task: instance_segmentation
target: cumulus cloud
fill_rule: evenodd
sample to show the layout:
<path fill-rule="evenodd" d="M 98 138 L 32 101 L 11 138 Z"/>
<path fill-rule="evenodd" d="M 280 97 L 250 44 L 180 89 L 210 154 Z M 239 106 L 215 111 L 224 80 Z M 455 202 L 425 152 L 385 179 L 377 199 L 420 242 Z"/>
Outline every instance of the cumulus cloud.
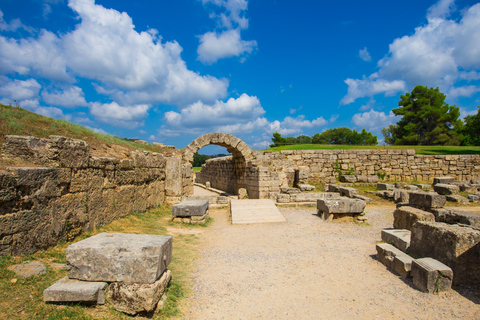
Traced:
<path fill-rule="evenodd" d="M 480 87 L 475 85 L 467 85 L 469 86 L 457 87 L 452 87 L 448 92 L 448 97 L 455 99 L 455 98 L 460 97 L 470 97 L 475 94 L 475 93 L 480 92 Z"/>
<path fill-rule="evenodd" d="M 201 0 L 205 7 L 211 7 L 211 12 L 210 17 L 216 19 L 220 31 L 208 32 L 198 36 L 200 42 L 197 50 L 198 60 L 205 64 L 210 64 L 214 63 L 220 59 L 232 57 L 241 57 L 240 61 L 243 62 L 246 55 L 252 53 L 257 46 L 257 42 L 253 40 L 246 41 L 241 39 L 240 31 L 248 28 L 248 19 L 245 17 L 248 5 L 248 0 Z"/>
<path fill-rule="evenodd" d="M 20 20 L 21 19 L 13 19 L 10 23 L 6 22 L 3 18 L 3 13 L 0 9 L 0 31 L 15 31 L 19 29 L 23 29 L 28 32 L 33 33 L 34 29 L 23 24 Z"/>
<path fill-rule="evenodd" d="M 98 120 L 101 122 L 106 123 L 117 126 L 133 129 L 139 126 L 144 126 L 144 121 L 140 119 L 144 119 L 148 114 L 150 106 L 145 104 L 130 106 L 121 106 L 115 102 L 104 104 L 97 102 L 91 104 L 90 109 L 91 114 Z"/>
<path fill-rule="evenodd" d="M 48 92 L 43 90 L 42 94 L 42 98 L 47 104 L 69 108 L 82 107 L 88 105 L 85 99 L 82 89 L 76 86 L 73 86 L 61 91 Z"/>
<path fill-rule="evenodd" d="M 0 80 L 0 97 L 5 104 L 13 103 L 15 99 L 19 103 L 25 100 L 37 100 L 39 96 L 39 92 L 42 86 L 34 79 L 22 80 L 11 80 L 3 76 Z"/>
<path fill-rule="evenodd" d="M 364 128 L 369 131 L 373 131 L 378 130 L 389 125 L 397 122 L 396 117 L 391 110 L 388 115 L 383 112 L 379 112 L 372 109 L 367 112 L 355 114 L 352 118 L 352 123 L 356 125 L 356 126 L 360 128 Z"/>
<path fill-rule="evenodd" d="M 205 64 L 211 64 L 222 58 L 237 56 L 241 56 L 247 53 L 251 53 L 257 45 L 256 40 L 246 41 L 241 39 L 240 33 L 240 29 L 225 30 L 219 34 L 215 32 L 208 32 L 200 36 L 200 44 L 197 49 L 198 59 Z"/>
<path fill-rule="evenodd" d="M 367 62 L 371 61 L 371 56 L 366 47 L 363 49 L 359 50 L 359 56 L 363 61 L 367 61 Z"/>
<path fill-rule="evenodd" d="M 348 94 L 342 99 L 341 104 L 349 104 L 359 98 L 381 93 L 391 93 L 393 89 L 403 92 L 407 87 L 411 88 L 419 84 L 430 86 L 439 86 L 442 91 L 448 91 L 460 80 L 477 80 L 480 63 L 480 4 L 476 4 L 463 11 L 460 21 L 448 19 L 454 8 L 454 0 L 440 0 L 427 11 L 427 24 L 417 27 L 414 34 L 395 39 L 389 46 L 389 53 L 378 62 L 379 71 L 362 79 L 348 79 L 344 81 L 348 86 Z M 383 84 L 384 91 L 378 87 L 374 90 L 375 84 Z M 401 85 L 402 82 L 405 86 L 403 89 Z"/>

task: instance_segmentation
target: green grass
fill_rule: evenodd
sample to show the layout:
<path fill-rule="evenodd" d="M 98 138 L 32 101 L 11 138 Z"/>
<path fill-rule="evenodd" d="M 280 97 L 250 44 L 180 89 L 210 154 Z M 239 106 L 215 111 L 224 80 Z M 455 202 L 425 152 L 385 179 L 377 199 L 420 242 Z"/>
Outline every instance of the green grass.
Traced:
<path fill-rule="evenodd" d="M 366 150 L 364 149 L 373 150 L 395 150 L 414 149 L 417 155 L 433 155 L 456 154 L 480 154 L 480 146 L 374 146 L 340 145 L 329 145 L 307 144 L 302 144 L 300 145 L 292 145 L 277 147 L 266 149 L 263 151 L 271 151 L 294 150 Z"/>
<path fill-rule="evenodd" d="M 193 171 L 196 172 L 200 172 L 202 168 L 203 167 L 193 167 Z"/>
<path fill-rule="evenodd" d="M 187 297 L 191 294 L 192 281 L 189 275 L 193 272 L 194 260 L 199 256 L 197 247 L 199 240 L 194 231 L 207 227 L 214 219 L 210 219 L 206 225 L 187 225 L 171 222 L 171 206 L 165 205 L 156 209 L 141 213 L 132 214 L 81 236 L 70 242 L 61 242 L 56 246 L 34 254 L 14 257 L 8 256 L 0 258 L 0 319 L 132 319 L 130 317 L 111 309 L 107 305 L 90 307 L 72 304 L 68 305 L 60 305 L 44 304 L 42 300 L 42 291 L 62 277 L 66 276 L 66 270 L 56 270 L 49 266 L 48 262 L 66 263 L 65 250 L 71 244 L 101 232 L 111 232 L 168 235 L 167 227 L 181 232 L 173 232 L 173 250 L 172 261 L 168 268 L 172 271 L 172 276 L 167 293 L 168 298 L 165 308 L 155 315 L 153 319 L 164 319 L 179 318 Z M 8 270 L 9 266 L 21 263 L 28 260 L 37 260 L 43 262 L 47 267 L 47 274 L 24 279 L 17 277 L 12 271 Z"/>
<path fill-rule="evenodd" d="M 140 144 L 122 139 L 117 137 L 104 134 L 97 133 L 80 125 L 71 123 L 63 120 L 57 120 L 37 114 L 21 108 L 7 106 L 0 103 L 0 144 L 3 144 L 5 135 L 19 135 L 34 136 L 42 138 L 46 138 L 50 135 L 55 135 L 66 136 L 72 138 L 84 140 L 88 143 L 97 142 L 120 145 L 131 149 L 151 151 L 161 151 L 158 146 Z"/>

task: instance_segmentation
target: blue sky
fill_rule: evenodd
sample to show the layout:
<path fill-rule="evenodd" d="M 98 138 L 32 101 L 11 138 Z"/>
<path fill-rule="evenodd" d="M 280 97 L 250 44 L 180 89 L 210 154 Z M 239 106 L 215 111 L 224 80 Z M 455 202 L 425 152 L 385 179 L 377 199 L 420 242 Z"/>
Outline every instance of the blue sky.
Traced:
<path fill-rule="evenodd" d="M 181 0 L 171 1 L 149 0 L 0 0 L 0 102 L 8 104 L 15 100 L 22 107 L 41 114 L 81 124 L 97 131 L 124 137 L 161 142 L 182 148 L 201 134 L 218 131 L 236 135 L 254 149 L 266 148 L 275 130 L 286 136 L 308 135 L 341 126 L 372 131 L 382 140 L 380 129 L 398 121 L 390 111 L 397 107 L 400 94 L 410 91 L 418 84 L 437 87 L 447 94 L 447 103 L 459 105 L 463 116 L 474 113 L 480 104 L 480 2 L 463 0 L 415 1 L 313 1 Z M 211 152 L 223 152 L 214 148 Z"/>

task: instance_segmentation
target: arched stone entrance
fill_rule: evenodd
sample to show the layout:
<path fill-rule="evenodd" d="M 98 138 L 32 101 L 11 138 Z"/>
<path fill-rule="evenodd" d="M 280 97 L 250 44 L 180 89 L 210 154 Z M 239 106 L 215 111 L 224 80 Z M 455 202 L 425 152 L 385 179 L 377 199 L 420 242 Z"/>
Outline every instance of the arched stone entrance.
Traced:
<path fill-rule="evenodd" d="M 221 146 L 227 148 L 228 152 L 232 153 L 234 159 L 243 161 L 243 162 L 252 160 L 254 157 L 252 151 L 247 144 L 242 141 L 238 138 L 230 134 L 226 133 L 209 133 L 204 135 L 203 135 L 191 142 L 184 150 L 184 161 L 191 163 L 193 162 L 193 155 L 201 148 L 212 144 Z"/>
<path fill-rule="evenodd" d="M 232 153 L 232 158 L 219 158 L 216 160 L 218 165 L 214 167 L 213 171 L 208 169 L 206 173 L 204 168 L 201 172 L 196 174 L 196 181 L 203 184 L 210 181 L 212 187 L 231 193 L 236 194 L 240 188 L 246 188 L 247 180 L 246 170 L 248 162 L 254 159 L 253 151 L 242 141 L 238 138 L 230 134 L 224 133 L 210 133 L 201 136 L 190 143 L 184 150 L 183 159 L 184 163 L 189 164 L 193 162 L 193 155 L 201 148 L 211 144 L 221 146 L 226 148 L 228 152 Z"/>

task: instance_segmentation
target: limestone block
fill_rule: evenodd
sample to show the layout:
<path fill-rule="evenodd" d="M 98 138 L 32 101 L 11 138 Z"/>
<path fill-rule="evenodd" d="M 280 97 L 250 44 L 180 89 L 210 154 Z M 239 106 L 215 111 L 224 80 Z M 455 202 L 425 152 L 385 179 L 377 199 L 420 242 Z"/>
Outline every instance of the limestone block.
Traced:
<path fill-rule="evenodd" d="M 353 183 L 357 182 L 357 177 L 354 175 L 342 175 L 340 179 L 341 182 Z"/>
<path fill-rule="evenodd" d="M 357 199 L 359 199 L 365 201 L 367 205 L 368 204 L 373 200 L 371 198 L 361 195 L 357 194 L 352 198 Z"/>
<path fill-rule="evenodd" d="M 411 269 L 413 258 L 391 245 L 387 243 L 381 243 L 376 245 L 377 257 L 384 265 L 393 270 L 400 275 L 405 277 L 409 276 Z"/>
<path fill-rule="evenodd" d="M 431 189 L 432 187 L 432 185 L 428 184 L 413 184 L 418 187 L 419 187 L 419 188 L 424 190 L 427 189 Z"/>
<path fill-rule="evenodd" d="M 449 224 L 460 224 L 469 225 L 473 227 L 480 228 L 480 216 L 478 213 L 474 213 L 470 212 L 453 209 L 447 208 L 449 209 L 440 209 L 432 211 L 436 217 L 436 222 L 443 222 Z"/>
<path fill-rule="evenodd" d="M 358 190 L 356 188 L 346 187 L 340 187 L 339 190 L 340 195 L 343 196 L 350 198 L 352 198 L 356 195 L 358 194 Z"/>
<path fill-rule="evenodd" d="M 244 188 L 239 188 L 238 191 L 238 199 L 244 199 L 248 198 L 247 190 Z"/>
<path fill-rule="evenodd" d="M 107 295 L 109 304 L 118 311 L 131 315 L 135 315 L 142 312 L 147 313 L 154 311 L 165 291 L 171 278 L 171 274 L 170 270 L 166 270 L 158 280 L 151 284 L 144 284 L 134 283 L 130 284 L 124 283 L 112 283 L 109 285 Z"/>
<path fill-rule="evenodd" d="M 73 168 L 87 167 L 88 165 L 90 149 L 89 145 L 84 141 L 76 139 L 59 136 L 55 136 L 51 135 L 49 138 L 49 143 L 53 152 L 56 154 L 56 158 L 60 160 L 60 167 Z"/>
<path fill-rule="evenodd" d="M 288 194 L 279 193 L 277 196 L 276 201 L 279 203 L 287 203 L 291 201 L 291 196 Z"/>
<path fill-rule="evenodd" d="M 451 184 L 445 184 L 439 183 L 434 185 L 434 191 L 441 195 L 457 195 L 459 192 L 460 191 L 458 186 Z"/>
<path fill-rule="evenodd" d="M 395 188 L 395 186 L 391 184 L 383 183 L 377 183 L 377 190 L 394 190 Z"/>
<path fill-rule="evenodd" d="M 73 280 L 64 277 L 43 291 L 43 301 L 46 303 L 66 303 L 71 302 L 89 304 L 105 304 L 105 297 L 104 290 L 107 286 L 107 282 L 92 282 Z"/>
<path fill-rule="evenodd" d="M 414 260 L 412 264 L 411 274 L 413 278 L 413 284 L 420 290 L 424 292 L 433 293 L 441 292 L 450 290 L 452 285 L 453 275 L 452 269 L 437 260 L 428 257 Z"/>
<path fill-rule="evenodd" d="M 450 184 L 454 182 L 455 180 L 455 178 L 453 177 L 435 177 L 434 180 L 433 184 Z"/>
<path fill-rule="evenodd" d="M 292 194 L 299 193 L 301 192 L 299 188 L 289 187 L 283 187 L 279 189 L 281 190 L 281 192 L 285 194 L 290 194 L 290 195 Z"/>
<path fill-rule="evenodd" d="M 433 192 L 410 192 L 409 199 L 409 205 L 427 210 L 433 208 L 443 208 L 446 202 L 446 197 Z"/>
<path fill-rule="evenodd" d="M 172 215 L 175 217 L 182 217 L 201 216 L 205 215 L 209 207 L 209 201 L 195 200 L 188 201 L 183 201 L 180 203 L 172 206 Z"/>
<path fill-rule="evenodd" d="M 474 194 L 470 194 L 465 197 L 467 198 L 469 202 L 476 202 L 480 201 L 480 195 Z"/>
<path fill-rule="evenodd" d="M 386 242 L 394 244 L 396 248 L 397 248 L 403 252 L 407 252 L 408 248 L 410 247 L 411 235 L 411 231 L 406 229 L 385 229 L 381 231 L 381 239 Z"/>
<path fill-rule="evenodd" d="M 365 175 L 356 175 L 356 181 L 359 182 L 363 182 L 361 183 L 368 182 L 368 177 Z"/>
<path fill-rule="evenodd" d="M 290 201 L 293 202 L 314 202 L 318 200 L 319 199 L 340 199 L 340 194 L 331 192 L 329 193 L 318 193 L 314 192 L 316 193 L 301 193 L 291 194 L 290 197 Z"/>
<path fill-rule="evenodd" d="M 412 233 L 410 251 L 411 255 L 418 258 L 423 257 L 430 257 L 440 261 L 451 268 L 454 273 L 453 284 L 467 284 L 480 285 L 480 230 L 471 226 L 461 225 L 451 225 L 439 222 L 418 221 L 412 228 Z"/>
<path fill-rule="evenodd" d="M 357 215 L 362 213 L 366 205 L 365 201 L 357 199 L 353 199 L 342 197 L 344 198 L 333 200 L 327 200 L 321 199 L 317 200 L 317 211 L 332 214 L 348 214 Z"/>
<path fill-rule="evenodd" d="M 414 224 L 418 221 L 435 221 L 435 217 L 432 213 L 415 208 L 408 206 L 404 206 L 397 208 L 394 212 L 394 229 L 406 229 L 411 231 Z"/>
<path fill-rule="evenodd" d="M 315 190 L 315 186 L 307 184 L 299 184 L 298 187 L 300 190 L 301 191 L 311 191 Z"/>
<path fill-rule="evenodd" d="M 171 261 L 172 249 L 172 236 L 138 234 L 101 233 L 71 245 L 66 249 L 66 257 L 68 268 L 68 278 L 90 281 L 120 282 L 133 283 L 154 283 L 165 270 Z"/>
<path fill-rule="evenodd" d="M 182 196 L 182 172 L 181 159 L 172 157 L 166 159 L 165 169 L 166 175 L 165 182 L 166 180 L 165 186 L 166 196 L 175 197 Z"/>
<path fill-rule="evenodd" d="M 4 203 L 12 201 L 16 199 L 17 198 L 16 181 L 16 177 L 13 175 L 9 173 L 4 172 L 0 172 L 0 207 L 2 207 Z"/>
<path fill-rule="evenodd" d="M 469 203 L 469 200 L 466 198 L 462 196 L 458 195 L 447 195 L 446 197 L 447 201 L 452 202 L 458 203 L 464 205 Z"/>
<path fill-rule="evenodd" d="M 16 274 L 16 275 L 21 277 L 26 278 L 36 275 L 41 275 L 46 273 L 46 268 L 44 264 L 39 261 L 29 261 L 22 264 L 13 265 L 7 268 L 12 271 Z"/>
<path fill-rule="evenodd" d="M 367 182 L 370 183 L 377 183 L 379 181 L 379 177 L 376 175 L 368 175 L 367 178 Z"/>
<path fill-rule="evenodd" d="M 409 191 L 400 189 L 395 189 L 393 198 L 395 202 L 400 203 L 408 203 L 409 201 Z"/>
<path fill-rule="evenodd" d="M 383 191 L 378 191 L 374 194 L 377 194 L 375 195 L 381 197 L 388 200 L 393 199 L 394 199 L 394 191 L 388 190 L 381 190 Z"/>

